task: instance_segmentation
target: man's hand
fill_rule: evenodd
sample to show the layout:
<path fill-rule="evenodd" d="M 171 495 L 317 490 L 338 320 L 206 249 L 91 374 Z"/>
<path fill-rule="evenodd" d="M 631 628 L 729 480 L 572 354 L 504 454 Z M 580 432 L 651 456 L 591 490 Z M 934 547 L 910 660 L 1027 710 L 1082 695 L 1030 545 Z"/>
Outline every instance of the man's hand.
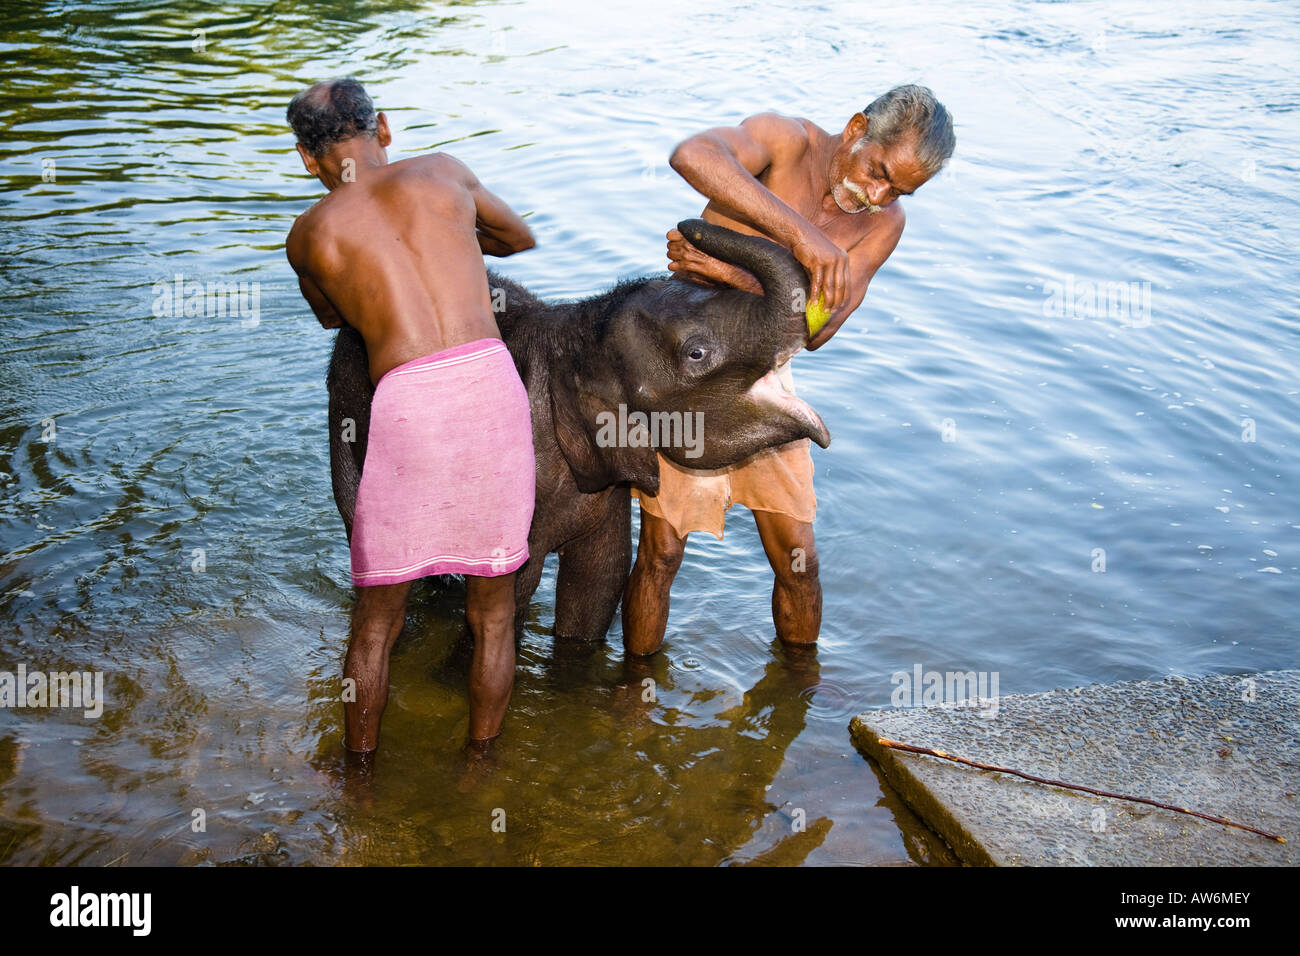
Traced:
<path fill-rule="evenodd" d="M 849 252 L 851 279 L 848 297 L 840 308 L 832 312 L 828 321 L 818 332 L 807 337 L 804 345 L 810 352 L 819 348 L 829 340 L 846 320 L 862 303 L 870 282 L 880 267 L 894 251 L 905 225 L 905 215 L 901 205 L 894 204 L 876 215 L 884 217 L 880 224 L 886 228 L 877 228 L 853 245 Z"/>
<path fill-rule="evenodd" d="M 667 233 L 668 246 L 669 270 L 690 277 L 762 295 L 762 287 L 754 276 L 746 270 L 715 258 L 704 253 L 688 241 L 675 227 Z"/>
<path fill-rule="evenodd" d="M 825 296 L 827 312 L 833 315 L 845 304 L 852 290 L 850 278 L 850 256 L 813 227 L 792 251 L 810 276 L 811 302 L 817 302 L 820 297 Z M 763 294 L 762 286 L 754 276 L 746 270 L 707 255 L 691 244 L 677 229 L 667 232 L 669 270 L 693 278 L 758 294 Z"/>
<path fill-rule="evenodd" d="M 735 128 L 718 127 L 690 137 L 675 147 L 669 163 L 696 190 L 709 199 L 709 207 L 728 217 L 750 224 L 760 233 L 790 248 L 809 275 L 813 301 L 824 298 L 826 308 L 833 313 L 846 303 L 851 293 L 848 255 L 780 197 L 771 192 L 758 178 L 774 166 L 790 168 L 803 161 L 809 147 L 808 133 L 802 121 L 772 113 L 751 116 Z"/>
<path fill-rule="evenodd" d="M 797 259 L 804 267 L 810 279 L 811 302 L 815 303 L 824 298 L 825 309 L 833 315 L 845 303 L 851 290 L 849 254 L 831 242 L 818 228 L 812 227 L 801 233 L 791 249 Z"/>

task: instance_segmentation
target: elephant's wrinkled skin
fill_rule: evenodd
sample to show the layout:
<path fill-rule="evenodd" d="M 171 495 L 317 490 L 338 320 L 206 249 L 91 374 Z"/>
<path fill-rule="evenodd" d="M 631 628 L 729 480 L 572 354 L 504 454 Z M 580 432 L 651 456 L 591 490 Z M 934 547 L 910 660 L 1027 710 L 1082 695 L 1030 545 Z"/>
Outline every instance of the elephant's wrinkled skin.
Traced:
<path fill-rule="evenodd" d="M 819 416 L 801 400 L 783 391 L 771 371 L 803 345 L 806 274 L 791 254 L 777 244 L 691 219 L 678 227 L 700 250 L 753 272 L 765 290 L 764 296 L 656 277 L 624 281 L 605 294 L 574 302 L 546 304 L 510 280 L 488 273 L 491 288 L 504 290 L 504 310 L 497 314 L 499 328 L 529 394 L 537 472 L 535 508 L 528 542 L 530 557 L 516 577 L 517 609 L 526 611 L 548 552 L 560 553 L 554 632 L 558 639 L 603 640 L 621 597 L 631 564 L 630 485 L 652 494 L 659 490 L 658 464 L 654 447 L 604 447 L 597 441 L 602 413 L 636 412 L 703 413 L 702 453 L 688 457 L 689 447 L 659 447 L 664 456 L 689 468 L 717 468 L 736 463 L 762 449 L 806 437 L 825 447 L 830 437 Z M 332 477 L 335 500 L 350 537 L 373 394 L 363 342 L 356 332 L 346 327 L 338 334 L 328 374 Z M 345 442 L 344 420 L 353 419 L 355 442 Z"/>

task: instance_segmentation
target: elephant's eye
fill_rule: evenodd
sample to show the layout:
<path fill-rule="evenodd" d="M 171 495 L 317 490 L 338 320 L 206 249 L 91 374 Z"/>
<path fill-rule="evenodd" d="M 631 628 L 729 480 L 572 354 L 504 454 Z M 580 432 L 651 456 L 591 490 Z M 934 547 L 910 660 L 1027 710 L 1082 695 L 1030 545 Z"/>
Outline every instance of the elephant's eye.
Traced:
<path fill-rule="evenodd" d="M 712 369 L 717 363 L 717 343 L 708 338 L 698 335 L 692 335 L 685 341 L 681 343 L 679 355 L 684 369 L 695 373 L 703 373 Z"/>

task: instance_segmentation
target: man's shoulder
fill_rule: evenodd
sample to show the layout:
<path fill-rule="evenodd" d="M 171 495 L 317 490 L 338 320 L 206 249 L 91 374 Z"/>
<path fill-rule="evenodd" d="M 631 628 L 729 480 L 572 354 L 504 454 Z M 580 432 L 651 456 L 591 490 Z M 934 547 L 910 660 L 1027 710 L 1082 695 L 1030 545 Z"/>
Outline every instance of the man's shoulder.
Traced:
<path fill-rule="evenodd" d="M 751 115 L 741 122 L 740 126 L 754 138 L 761 141 L 777 156 L 788 159 L 796 159 L 804 154 L 810 146 L 814 132 L 819 129 L 808 120 L 771 111 Z"/>
<path fill-rule="evenodd" d="M 901 204 L 897 199 L 878 213 L 888 225 L 884 228 L 895 234 L 900 233 L 907 223 L 907 214 Z"/>
<path fill-rule="evenodd" d="M 286 256 L 295 269 L 300 269 L 305 263 L 311 243 L 311 237 L 317 227 L 318 213 L 322 200 L 318 200 L 296 217 L 286 237 L 285 244 Z"/>
<path fill-rule="evenodd" d="M 458 209 L 468 201 L 471 191 L 477 184 L 475 177 L 465 164 L 446 153 L 432 153 L 399 161 L 390 165 L 390 177 L 387 185 L 390 190 L 413 196 L 418 195 L 422 204 L 435 203 L 445 203 Z"/>
<path fill-rule="evenodd" d="M 465 187 L 470 174 L 468 168 L 464 163 L 447 153 L 435 152 L 400 160 L 390 164 L 390 172 L 403 180 L 412 181 L 417 180 L 428 185 L 441 188 Z"/>
<path fill-rule="evenodd" d="M 901 237 L 906 221 L 905 213 L 901 203 L 896 201 L 878 212 L 867 217 L 867 229 L 853 246 L 858 250 L 866 253 L 880 264 L 891 255 Z"/>
<path fill-rule="evenodd" d="M 880 215 L 886 216 L 887 230 L 895 236 L 901 235 L 906 223 L 905 209 L 900 201 L 896 201 L 882 209 Z"/>
<path fill-rule="evenodd" d="M 346 223 L 350 215 L 348 210 L 339 208 L 347 205 L 347 197 L 337 189 L 321 197 L 296 217 L 286 239 L 286 246 L 304 249 L 312 244 L 313 239 L 338 227 L 336 223 Z M 294 252 L 290 251 L 291 259 Z"/>

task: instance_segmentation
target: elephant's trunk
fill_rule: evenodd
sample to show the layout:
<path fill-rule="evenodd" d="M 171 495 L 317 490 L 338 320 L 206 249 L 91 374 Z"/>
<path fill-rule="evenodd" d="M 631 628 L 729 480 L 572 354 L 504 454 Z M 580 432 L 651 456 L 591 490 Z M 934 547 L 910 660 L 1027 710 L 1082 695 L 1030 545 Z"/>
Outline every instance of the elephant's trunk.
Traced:
<path fill-rule="evenodd" d="M 792 253 L 782 246 L 765 238 L 744 235 L 699 219 L 689 219 L 679 223 L 677 229 L 697 248 L 715 258 L 743 268 L 756 276 L 763 289 L 769 318 L 782 322 L 792 321 L 794 316 L 802 326 L 809 284 L 806 273 Z"/>

